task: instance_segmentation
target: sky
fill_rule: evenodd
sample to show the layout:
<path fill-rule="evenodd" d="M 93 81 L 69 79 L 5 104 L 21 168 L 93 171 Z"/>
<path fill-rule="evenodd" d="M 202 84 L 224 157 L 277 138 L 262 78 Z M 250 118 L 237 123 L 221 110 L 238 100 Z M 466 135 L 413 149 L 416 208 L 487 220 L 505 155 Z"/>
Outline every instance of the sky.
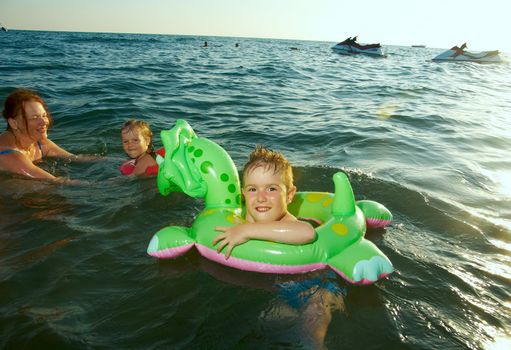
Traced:
<path fill-rule="evenodd" d="M 291 39 L 337 42 L 356 34 L 360 43 L 380 43 L 384 45 L 425 45 L 432 48 L 447 48 L 467 42 L 469 50 L 478 51 L 498 49 L 511 54 L 511 21 L 509 17 L 511 10 L 511 0 L 319 0 L 0 0 L 0 22 L 9 29 L 65 31 L 195 35 Z"/>

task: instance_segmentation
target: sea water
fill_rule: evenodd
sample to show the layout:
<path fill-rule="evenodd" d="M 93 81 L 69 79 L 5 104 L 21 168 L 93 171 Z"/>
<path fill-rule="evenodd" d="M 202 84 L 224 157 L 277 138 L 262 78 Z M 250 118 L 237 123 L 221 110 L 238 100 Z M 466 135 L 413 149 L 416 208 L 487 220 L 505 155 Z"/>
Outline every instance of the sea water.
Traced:
<path fill-rule="evenodd" d="M 125 159 L 120 142 L 120 126 L 130 118 L 146 120 L 154 130 L 156 146 L 160 145 L 159 131 L 171 128 L 177 118 L 186 119 L 200 136 L 209 138 L 225 148 L 240 169 L 256 143 L 282 151 L 295 167 L 295 182 L 301 191 L 333 191 L 332 176 L 337 170 L 347 172 L 357 199 L 373 199 L 387 206 L 394 213 L 394 223 L 387 229 L 366 234 L 393 262 L 396 272 L 372 286 L 351 286 L 339 278 L 336 283 L 347 290 L 344 312 L 334 311 L 323 346 L 331 349 L 496 349 L 509 347 L 511 276 L 511 69 L 509 64 L 435 63 L 430 60 L 443 49 L 384 46 L 388 58 L 338 55 L 329 48 L 335 43 L 306 41 L 187 36 L 11 31 L 0 35 L 0 100 L 19 86 L 34 89 L 44 97 L 56 122 L 49 137 L 71 153 L 104 155 L 104 160 L 87 164 L 48 159 L 40 165 L 55 175 L 81 180 L 79 185 L 55 185 L 0 174 L 0 348 L 25 349 L 220 349 L 307 348 L 299 332 L 300 310 L 283 311 L 277 306 L 284 302 L 273 286 L 278 276 L 242 272 L 211 263 L 193 251 L 174 261 L 159 261 L 145 254 L 150 237 L 160 228 L 170 225 L 190 226 L 204 202 L 177 193 L 164 198 L 157 191 L 154 178 L 121 177 L 117 168 Z"/>

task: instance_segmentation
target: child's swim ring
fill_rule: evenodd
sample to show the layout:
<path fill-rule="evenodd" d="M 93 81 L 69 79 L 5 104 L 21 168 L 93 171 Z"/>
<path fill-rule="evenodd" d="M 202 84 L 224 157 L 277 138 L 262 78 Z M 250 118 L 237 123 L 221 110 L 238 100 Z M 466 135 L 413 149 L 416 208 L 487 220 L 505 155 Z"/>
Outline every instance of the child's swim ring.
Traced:
<path fill-rule="evenodd" d="M 136 159 L 130 159 L 122 164 L 122 165 L 118 167 L 122 175 L 130 175 L 134 172 L 136 165 Z M 157 175 L 158 173 L 158 165 L 153 165 L 155 166 L 150 166 L 146 168 L 145 173 L 145 175 Z M 156 155 L 164 156 L 165 152 L 164 148 L 161 148 L 155 151 Z"/>
<path fill-rule="evenodd" d="M 223 253 L 218 253 L 212 242 L 219 233 L 214 227 L 233 225 L 242 220 L 241 193 L 238 173 L 230 157 L 224 149 L 208 139 L 197 137 L 190 125 L 185 120 L 177 120 L 174 129 L 161 132 L 161 138 L 166 152 L 165 157 L 157 156 L 159 167 L 157 180 L 159 192 L 165 195 L 174 192 L 181 191 L 193 197 L 204 197 L 205 208 L 195 220 L 191 228 L 175 226 L 166 227 L 157 232 L 150 241 L 147 251 L 150 255 L 159 258 L 176 258 L 195 246 L 202 255 L 209 259 L 225 265 L 244 270 L 269 273 L 299 273 L 329 267 L 350 282 L 357 284 L 370 284 L 394 271 L 389 259 L 371 242 L 364 238 L 366 224 L 381 227 L 390 223 L 392 215 L 384 206 L 372 201 L 355 201 L 353 192 L 347 176 L 341 172 L 334 174 L 335 194 L 319 192 L 298 192 L 288 209 L 297 217 L 311 217 L 322 224 L 316 228 L 317 238 L 313 243 L 302 245 L 293 245 L 264 241 L 252 240 L 234 248 L 230 257 L 227 261 Z"/>

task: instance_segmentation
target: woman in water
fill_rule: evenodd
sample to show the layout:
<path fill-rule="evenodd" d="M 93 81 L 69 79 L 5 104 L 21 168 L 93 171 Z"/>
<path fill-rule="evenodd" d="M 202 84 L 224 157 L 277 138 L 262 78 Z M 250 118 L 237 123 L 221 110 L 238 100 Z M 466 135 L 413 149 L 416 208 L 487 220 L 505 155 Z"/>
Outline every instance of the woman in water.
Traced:
<path fill-rule="evenodd" d="M 59 181 L 63 181 L 39 167 L 35 164 L 45 157 L 60 157 L 75 160 L 91 160 L 89 156 L 77 156 L 63 149 L 48 138 L 47 132 L 53 121 L 46 105 L 42 98 L 33 91 L 25 89 L 17 89 L 7 97 L 2 113 L 7 123 L 6 131 L 0 134 L 0 171 L 14 173 L 32 178 Z"/>

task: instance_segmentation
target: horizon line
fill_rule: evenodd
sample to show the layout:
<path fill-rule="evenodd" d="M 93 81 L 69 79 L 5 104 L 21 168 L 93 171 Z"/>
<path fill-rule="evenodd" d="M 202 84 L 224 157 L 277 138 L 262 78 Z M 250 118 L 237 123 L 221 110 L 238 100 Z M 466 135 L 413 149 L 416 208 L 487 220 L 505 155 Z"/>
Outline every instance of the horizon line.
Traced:
<path fill-rule="evenodd" d="M 329 42 L 337 43 L 339 40 L 328 40 L 306 39 L 288 38 L 266 37 L 239 36 L 219 35 L 195 34 L 188 34 L 166 33 L 151 33 L 129 32 L 96 31 L 68 30 L 44 29 L 27 29 L 11 28 L 7 31 L 27 31 L 50 32 L 75 33 L 86 33 L 109 34 L 119 34 L 142 35 L 153 35 L 172 36 L 207 37 L 232 38 L 249 39 L 281 40 L 286 41 L 299 41 L 320 42 L 331 43 Z M 440 48 L 430 47 L 425 44 L 413 44 L 409 45 L 399 44 L 380 44 L 386 46 L 407 47 L 420 46 L 424 46 L 429 49 L 446 49 L 444 48 Z"/>

